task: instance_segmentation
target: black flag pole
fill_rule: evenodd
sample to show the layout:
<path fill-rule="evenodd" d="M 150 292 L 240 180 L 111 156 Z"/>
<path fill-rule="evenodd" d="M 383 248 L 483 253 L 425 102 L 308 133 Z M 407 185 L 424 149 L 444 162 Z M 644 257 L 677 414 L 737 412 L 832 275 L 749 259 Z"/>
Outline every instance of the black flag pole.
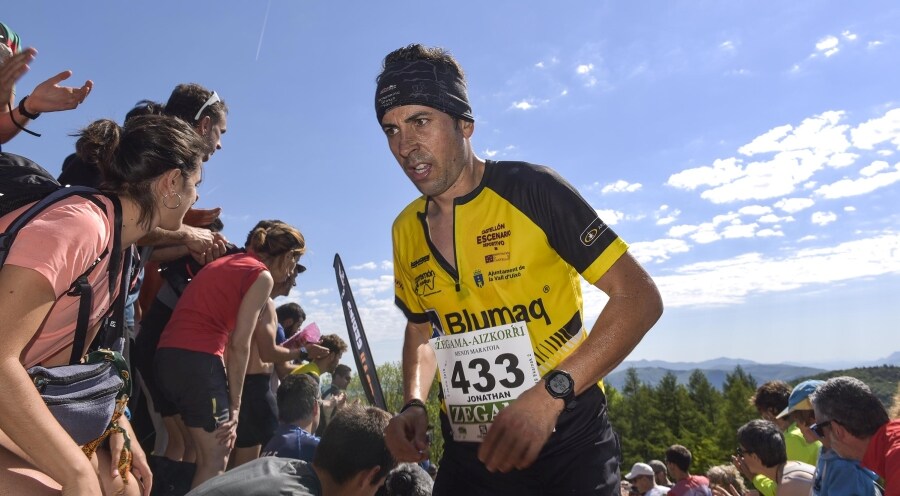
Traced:
<path fill-rule="evenodd" d="M 338 288 L 351 346 L 355 359 L 362 387 L 370 404 L 387 411 L 386 404 L 377 374 L 375 365 L 355 302 L 340 256 L 336 254 L 334 260 L 334 265 Z"/>

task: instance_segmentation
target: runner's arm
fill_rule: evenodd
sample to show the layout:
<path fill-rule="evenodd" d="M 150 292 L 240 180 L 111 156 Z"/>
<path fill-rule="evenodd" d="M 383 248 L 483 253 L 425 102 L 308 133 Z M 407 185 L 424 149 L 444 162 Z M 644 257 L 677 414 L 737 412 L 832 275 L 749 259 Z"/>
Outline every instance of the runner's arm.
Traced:
<path fill-rule="evenodd" d="M 609 295 L 609 300 L 598 318 L 585 342 L 563 361 L 557 368 L 569 372 L 574 380 L 576 396 L 590 388 L 622 362 L 662 314 L 662 303 L 658 290 L 649 275 L 630 254 L 626 251 L 594 285 Z M 479 451 L 479 457 L 489 470 L 507 472 L 515 468 L 524 469 L 532 464 L 553 431 L 558 417 L 564 407 L 563 401 L 549 396 L 543 379 L 498 414 Z"/>
<path fill-rule="evenodd" d="M 431 331 L 430 323 L 418 324 L 409 321 L 406 327 L 402 365 L 404 402 L 416 399 L 426 402 L 437 368 L 434 352 L 428 341 Z M 398 462 L 421 462 L 428 457 L 428 447 L 426 435 L 428 426 L 427 411 L 418 407 L 411 407 L 391 420 L 385 432 L 385 440 L 391 452 Z"/>
<path fill-rule="evenodd" d="M 437 370 L 436 358 L 428 340 L 431 333 L 431 324 L 427 322 L 420 324 L 407 322 L 403 351 L 403 361 L 402 365 L 403 379 L 404 402 L 416 399 L 426 401 Z"/>

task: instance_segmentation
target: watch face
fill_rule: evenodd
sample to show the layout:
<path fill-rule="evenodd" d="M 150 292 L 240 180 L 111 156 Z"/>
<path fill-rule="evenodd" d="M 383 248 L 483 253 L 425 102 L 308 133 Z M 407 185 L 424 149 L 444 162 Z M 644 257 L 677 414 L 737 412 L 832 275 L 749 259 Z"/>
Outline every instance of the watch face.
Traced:
<path fill-rule="evenodd" d="M 549 385 L 552 391 L 556 394 L 562 395 L 567 393 L 571 387 L 570 380 L 565 376 L 561 374 L 557 374 L 549 381 Z"/>

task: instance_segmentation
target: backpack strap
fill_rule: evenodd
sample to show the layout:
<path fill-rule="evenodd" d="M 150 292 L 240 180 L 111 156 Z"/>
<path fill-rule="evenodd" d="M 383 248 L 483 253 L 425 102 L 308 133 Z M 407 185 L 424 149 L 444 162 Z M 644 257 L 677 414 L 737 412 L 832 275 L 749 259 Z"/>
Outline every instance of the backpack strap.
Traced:
<path fill-rule="evenodd" d="M 10 223 L 5 232 L 0 233 L 0 266 L 2 266 L 17 235 L 20 230 L 48 207 L 57 202 L 73 196 L 80 196 L 90 200 L 106 211 L 104 204 L 94 196 L 100 194 L 98 190 L 92 188 L 77 186 L 71 187 L 61 188 L 47 195 L 20 214 L 17 218 Z"/>

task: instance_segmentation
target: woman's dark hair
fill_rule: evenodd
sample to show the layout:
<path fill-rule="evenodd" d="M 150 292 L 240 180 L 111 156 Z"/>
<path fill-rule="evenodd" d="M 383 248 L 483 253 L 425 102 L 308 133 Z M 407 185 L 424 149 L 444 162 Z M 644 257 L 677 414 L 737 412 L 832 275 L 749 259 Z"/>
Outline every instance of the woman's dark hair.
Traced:
<path fill-rule="evenodd" d="M 104 119 L 96 121 L 80 131 L 76 147 L 77 154 L 84 160 L 98 165 L 104 178 L 101 190 L 129 197 L 138 204 L 140 211 L 138 223 L 144 226 L 148 226 L 154 214 L 156 203 L 151 187 L 154 180 L 170 170 L 178 169 L 186 179 L 200 167 L 204 148 L 203 140 L 190 125 L 179 119 L 160 115 L 142 115 L 128 120 L 125 127 L 121 127 L 112 120 Z"/>

